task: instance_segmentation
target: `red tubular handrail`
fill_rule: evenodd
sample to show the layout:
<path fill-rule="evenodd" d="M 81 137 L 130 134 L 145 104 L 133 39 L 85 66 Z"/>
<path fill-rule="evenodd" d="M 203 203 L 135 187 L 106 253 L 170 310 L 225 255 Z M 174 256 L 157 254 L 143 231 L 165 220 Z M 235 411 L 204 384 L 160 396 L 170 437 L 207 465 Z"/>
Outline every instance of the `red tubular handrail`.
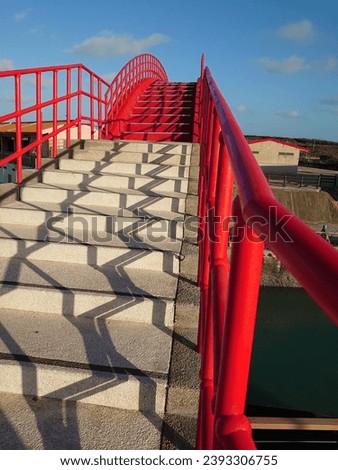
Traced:
<path fill-rule="evenodd" d="M 154 56 L 150 54 L 140 54 L 129 61 L 114 78 L 105 95 L 105 100 L 107 104 L 106 117 L 106 123 L 109 127 L 110 125 L 118 115 L 122 108 L 125 104 L 126 100 L 137 86 L 142 82 L 148 79 L 157 80 L 164 82 L 168 82 L 168 76 L 161 62 Z"/>
<path fill-rule="evenodd" d="M 338 297 L 336 285 L 338 277 L 338 252 L 292 213 L 277 201 L 246 140 L 229 107 L 218 88 L 209 68 L 204 67 L 205 59 L 203 54 L 201 63 L 200 94 L 197 116 L 199 127 L 200 160 L 199 197 L 198 211 L 199 221 L 199 264 L 198 281 L 201 291 L 198 349 L 202 355 L 201 368 L 201 388 L 197 437 L 197 449 L 254 449 L 255 445 L 251 435 L 250 423 L 244 414 L 262 266 L 264 245 L 270 249 L 334 323 L 338 324 Z M 229 222 L 232 216 L 235 221 L 230 260 L 228 258 Z M 238 194 L 231 209 L 234 179 Z"/>
<path fill-rule="evenodd" d="M 0 71 L 0 79 L 5 78 L 13 79 L 14 86 L 12 92 L 15 99 L 15 110 L 0 116 L 0 123 L 7 123 L 15 120 L 15 136 L 16 148 L 12 154 L 0 160 L 0 168 L 11 162 L 16 162 L 16 179 L 18 184 L 22 183 L 22 163 L 23 155 L 30 151 L 35 150 L 37 170 L 41 168 L 42 144 L 50 138 L 52 143 L 52 156 L 57 157 L 57 135 L 66 130 L 66 145 L 70 146 L 70 128 L 77 127 L 77 139 L 81 139 L 81 127 L 83 123 L 89 124 L 92 135 L 97 127 L 99 137 L 102 137 L 102 109 L 106 110 L 106 102 L 102 97 L 105 90 L 109 87 L 108 83 L 82 64 L 67 65 Z M 31 113 L 35 113 L 36 119 L 36 139 L 24 147 L 22 146 L 23 124 L 30 117 Z M 23 79 L 28 76 L 33 76 L 35 91 L 35 101 L 33 105 L 23 107 Z M 43 113 L 49 112 L 52 130 L 49 135 L 42 136 Z M 43 100 L 43 95 L 46 87 L 42 81 L 46 74 L 52 75 L 52 81 L 49 86 L 51 98 Z M 63 71 L 66 75 L 65 92 L 60 92 L 60 75 Z M 89 98 L 90 104 L 87 114 L 84 114 L 83 98 Z M 72 79 L 77 77 L 77 87 L 72 91 Z M 84 79 L 89 82 L 89 92 L 85 90 Z M 73 98 L 77 100 L 76 106 L 71 107 Z M 61 106 L 65 106 L 65 111 L 61 114 Z M 64 121 L 65 125 L 60 125 L 59 121 Z"/>
<path fill-rule="evenodd" d="M 16 162 L 17 170 L 17 183 L 22 184 L 22 163 L 23 155 L 30 151 L 35 150 L 37 170 L 41 168 L 42 144 L 50 139 L 52 143 L 52 156 L 57 157 L 57 136 L 61 131 L 66 131 L 66 146 L 70 147 L 70 128 L 77 127 L 77 138 L 82 139 L 81 127 L 84 123 L 90 126 L 92 139 L 97 128 L 99 138 L 110 138 L 109 133 L 105 132 L 111 121 L 119 112 L 136 87 L 143 82 L 159 80 L 167 83 L 168 78 L 164 68 L 157 58 L 149 54 L 142 54 L 135 57 L 125 65 L 110 84 L 83 65 L 79 64 L 1 71 L 0 78 L 12 78 L 14 84 L 13 93 L 15 104 L 14 111 L 0 116 L 0 123 L 15 121 L 15 136 L 16 148 L 12 154 L 0 160 L 0 168 L 11 162 Z M 22 91 L 22 78 L 33 74 L 35 89 L 35 104 L 23 108 Z M 36 115 L 36 140 L 23 147 L 22 145 L 23 123 L 32 113 Z M 49 106 L 52 125 L 52 132 L 44 136 L 42 131 L 43 117 Z M 51 98 L 43 100 L 43 79 L 48 73 L 52 75 L 52 83 L 50 84 Z M 61 71 L 65 73 L 65 92 L 61 94 L 59 88 Z M 84 106 L 85 99 L 89 101 L 88 110 Z M 66 108 L 61 117 L 61 107 Z M 66 122 L 61 127 L 59 121 Z"/>

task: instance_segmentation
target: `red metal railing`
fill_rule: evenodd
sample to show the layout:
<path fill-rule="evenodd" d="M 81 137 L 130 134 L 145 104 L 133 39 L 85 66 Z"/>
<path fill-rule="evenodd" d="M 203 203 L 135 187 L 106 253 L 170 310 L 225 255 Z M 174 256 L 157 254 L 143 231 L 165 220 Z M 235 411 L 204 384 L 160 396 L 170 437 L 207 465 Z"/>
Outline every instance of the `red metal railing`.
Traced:
<path fill-rule="evenodd" d="M 10 88 L 7 92 L 9 97 L 14 97 L 14 110 L 0 116 L 0 124 L 14 122 L 16 127 L 12 130 L 15 141 L 15 149 L 12 154 L 0 159 L 0 168 L 12 162 L 16 162 L 16 178 L 18 183 L 22 183 L 22 168 L 23 156 L 29 152 L 34 152 L 36 156 L 36 168 L 41 169 L 42 143 L 52 140 L 52 156 L 57 157 L 57 138 L 62 132 L 66 133 L 66 147 L 70 146 L 71 127 L 77 129 L 77 138 L 82 139 L 81 129 L 83 124 L 88 124 L 92 138 L 96 132 L 98 138 L 112 138 L 107 131 L 107 126 L 118 114 L 126 103 L 137 86 L 143 82 L 155 80 L 168 81 L 165 70 L 157 58 L 149 54 L 140 54 L 127 63 L 110 84 L 81 64 L 25 69 L 0 72 L 0 83 L 3 84 L 5 79 L 10 82 Z M 28 120 L 36 123 L 36 139 L 24 145 L 22 138 L 24 134 L 23 124 Z M 27 85 L 35 87 L 35 95 L 32 104 L 24 106 L 25 98 L 22 91 Z M 43 136 L 43 123 L 50 119 L 52 131 Z"/>
<path fill-rule="evenodd" d="M 270 249 L 330 318 L 338 325 L 338 252 L 276 200 L 231 111 L 220 92 L 209 69 L 204 67 L 204 56 L 202 56 L 202 75 L 198 82 L 200 101 L 198 115 L 201 156 L 199 188 L 199 241 L 200 251 L 198 280 L 201 291 L 199 337 L 198 348 L 202 355 L 201 372 L 201 387 L 197 439 L 197 449 L 255 449 L 250 423 L 244 413 L 262 266 L 264 245 Z M 230 222 L 234 223 L 230 256 L 228 250 Z M 234 182 L 238 194 L 232 204 Z"/>
<path fill-rule="evenodd" d="M 70 128 L 77 127 L 77 138 L 81 139 L 81 125 L 86 124 L 90 126 L 91 136 L 97 128 L 100 135 L 105 114 L 106 105 L 103 96 L 109 84 L 87 68 L 81 64 L 25 69 L 0 72 L 0 83 L 3 84 L 5 79 L 10 83 L 9 96 L 14 96 L 14 111 L 4 114 L 0 116 L 0 124 L 14 121 L 15 149 L 12 154 L 0 160 L 0 167 L 12 162 L 16 162 L 16 178 L 18 183 L 22 183 L 22 162 L 24 154 L 34 151 L 36 156 L 36 168 L 41 169 L 42 144 L 52 138 L 52 156 L 57 157 L 57 136 L 62 132 L 66 131 L 66 146 L 70 146 Z M 36 139 L 23 147 L 22 138 L 24 133 L 23 124 L 28 120 L 36 122 Z M 33 102 L 28 106 L 24 106 L 23 88 L 34 86 L 35 96 L 30 98 Z M 52 121 L 51 125 L 52 129 L 47 135 L 43 135 L 43 123 L 46 119 Z"/>
<path fill-rule="evenodd" d="M 123 108 L 126 104 L 127 100 L 139 84 L 148 80 L 148 83 L 158 80 L 166 83 L 168 79 L 165 69 L 159 60 L 154 56 L 150 54 L 142 54 L 135 57 L 128 62 L 115 77 L 105 95 L 105 100 L 108 105 L 106 116 L 106 121 L 107 127 L 106 134 L 109 135 L 109 128 L 116 118 L 121 116 Z"/>

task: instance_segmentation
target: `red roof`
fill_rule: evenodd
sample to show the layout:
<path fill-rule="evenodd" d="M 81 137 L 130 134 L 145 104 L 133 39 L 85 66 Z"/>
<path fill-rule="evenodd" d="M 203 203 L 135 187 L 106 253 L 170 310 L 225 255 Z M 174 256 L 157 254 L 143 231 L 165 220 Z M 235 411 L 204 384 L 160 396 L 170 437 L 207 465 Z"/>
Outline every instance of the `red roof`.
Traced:
<path fill-rule="evenodd" d="M 263 138 L 265 139 L 260 139 L 247 142 L 250 144 L 265 142 L 271 141 L 279 144 L 297 149 L 303 151 L 308 152 L 309 150 L 308 148 L 300 146 L 293 144 L 288 143 L 277 139 L 271 138 Z"/>

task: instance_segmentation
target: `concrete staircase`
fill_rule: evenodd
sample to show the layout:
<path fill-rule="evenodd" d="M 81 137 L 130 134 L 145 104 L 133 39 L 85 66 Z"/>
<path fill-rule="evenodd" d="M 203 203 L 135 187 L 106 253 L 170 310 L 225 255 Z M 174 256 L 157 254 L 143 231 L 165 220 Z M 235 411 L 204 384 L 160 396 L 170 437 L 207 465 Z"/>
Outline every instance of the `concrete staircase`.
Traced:
<path fill-rule="evenodd" d="M 157 141 L 186 142 L 192 142 L 194 110 L 196 87 L 196 83 L 159 83 L 157 82 L 150 85 L 125 112 L 123 120 L 118 121 L 117 126 L 112 132 L 113 137 L 117 135 L 122 139 L 129 140 Z"/>
<path fill-rule="evenodd" d="M 160 448 L 171 354 L 175 304 L 179 275 L 191 149 L 192 144 L 113 141 L 84 141 L 76 143 L 66 157 L 59 159 L 58 168 L 43 170 L 41 182 L 21 186 L 19 200 L 0 207 L 1 282 L 0 311 L 0 434 L 1 448 L 72 448 L 153 449 Z"/>

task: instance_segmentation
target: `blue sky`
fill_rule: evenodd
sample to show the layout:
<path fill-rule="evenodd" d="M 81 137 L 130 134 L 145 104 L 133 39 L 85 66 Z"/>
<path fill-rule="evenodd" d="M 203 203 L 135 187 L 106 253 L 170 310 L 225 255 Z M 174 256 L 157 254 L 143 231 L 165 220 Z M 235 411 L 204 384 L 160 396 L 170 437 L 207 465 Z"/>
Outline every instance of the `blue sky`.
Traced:
<path fill-rule="evenodd" d="M 82 63 L 108 80 L 134 55 L 144 52 L 152 53 L 160 59 L 172 81 L 195 81 L 199 75 L 201 53 L 206 53 L 206 61 L 245 134 L 314 138 L 338 141 L 338 4 L 330 0 L 312 2 L 300 0 L 231 0 L 158 1 L 150 0 L 97 0 L 93 2 L 74 0 L 38 0 L 34 1 L 12 0 L 3 10 L 0 21 L 0 66 L 2 70 L 62 64 Z"/>

